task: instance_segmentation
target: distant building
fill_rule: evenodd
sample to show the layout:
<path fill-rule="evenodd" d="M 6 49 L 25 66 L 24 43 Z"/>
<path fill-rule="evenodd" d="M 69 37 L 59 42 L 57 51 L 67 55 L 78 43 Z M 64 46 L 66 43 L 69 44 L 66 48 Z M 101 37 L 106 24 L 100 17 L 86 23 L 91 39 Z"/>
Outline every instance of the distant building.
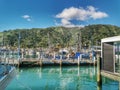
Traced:
<path fill-rule="evenodd" d="M 102 63 L 101 61 L 102 66 L 102 70 L 105 71 L 115 74 L 116 74 L 120 73 L 120 36 L 114 36 L 116 37 L 111 37 L 102 39 L 101 42 L 101 46 L 102 52 L 101 50 Z"/>

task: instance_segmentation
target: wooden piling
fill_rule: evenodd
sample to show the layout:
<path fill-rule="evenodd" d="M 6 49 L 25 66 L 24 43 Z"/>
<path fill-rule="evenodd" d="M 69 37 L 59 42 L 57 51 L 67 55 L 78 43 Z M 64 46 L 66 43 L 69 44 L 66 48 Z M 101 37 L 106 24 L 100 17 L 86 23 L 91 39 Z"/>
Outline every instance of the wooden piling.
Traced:
<path fill-rule="evenodd" d="M 101 57 L 97 56 L 97 85 L 101 87 L 102 86 L 102 82 L 101 71 Z"/>
<path fill-rule="evenodd" d="M 62 65 L 62 56 L 60 56 L 60 68 Z"/>
<path fill-rule="evenodd" d="M 40 63 L 39 61 L 40 67 L 42 67 L 42 62 L 43 58 L 44 57 L 40 56 Z"/>
<path fill-rule="evenodd" d="M 40 67 L 42 67 L 42 59 L 40 59 Z"/>

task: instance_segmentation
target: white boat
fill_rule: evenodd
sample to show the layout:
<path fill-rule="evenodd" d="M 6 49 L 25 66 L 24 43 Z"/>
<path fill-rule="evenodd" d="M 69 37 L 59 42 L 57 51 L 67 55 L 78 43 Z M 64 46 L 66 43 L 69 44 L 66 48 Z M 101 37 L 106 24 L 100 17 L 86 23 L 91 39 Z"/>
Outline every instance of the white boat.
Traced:
<path fill-rule="evenodd" d="M 16 72 L 15 74 L 15 67 L 8 65 L 4 65 L 0 64 L 0 90 L 5 90 L 5 89 L 10 82 L 15 76 Z"/>

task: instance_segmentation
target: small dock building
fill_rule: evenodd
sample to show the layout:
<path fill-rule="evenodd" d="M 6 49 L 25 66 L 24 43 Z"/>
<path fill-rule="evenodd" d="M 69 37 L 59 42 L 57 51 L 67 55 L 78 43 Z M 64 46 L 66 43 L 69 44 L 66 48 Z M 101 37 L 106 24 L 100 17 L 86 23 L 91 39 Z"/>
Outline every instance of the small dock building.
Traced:
<path fill-rule="evenodd" d="M 120 36 L 113 36 L 115 37 L 110 37 L 102 39 L 101 42 L 101 50 L 102 48 L 101 55 L 101 59 L 102 57 L 101 64 L 101 75 L 109 78 L 115 80 L 120 81 Z"/>

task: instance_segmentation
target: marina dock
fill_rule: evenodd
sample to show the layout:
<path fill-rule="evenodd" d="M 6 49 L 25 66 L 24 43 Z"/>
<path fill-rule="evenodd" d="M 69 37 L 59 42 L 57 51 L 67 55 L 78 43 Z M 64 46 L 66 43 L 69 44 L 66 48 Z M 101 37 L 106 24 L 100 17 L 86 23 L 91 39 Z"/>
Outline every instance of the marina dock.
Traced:
<path fill-rule="evenodd" d="M 16 66 L 29 65 L 41 65 L 39 66 L 48 65 L 61 65 L 59 66 L 66 65 L 96 65 L 96 59 L 95 61 L 87 59 L 80 59 L 82 60 L 76 59 L 75 60 L 69 59 L 63 59 L 65 60 L 59 59 L 60 60 L 55 59 L 51 59 L 43 58 L 45 59 L 31 58 L 25 58 L 21 59 L 20 57 L 20 59 L 10 58 L 3 58 L 2 60 L 1 58 L 1 63 L 4 63 Z"/>

